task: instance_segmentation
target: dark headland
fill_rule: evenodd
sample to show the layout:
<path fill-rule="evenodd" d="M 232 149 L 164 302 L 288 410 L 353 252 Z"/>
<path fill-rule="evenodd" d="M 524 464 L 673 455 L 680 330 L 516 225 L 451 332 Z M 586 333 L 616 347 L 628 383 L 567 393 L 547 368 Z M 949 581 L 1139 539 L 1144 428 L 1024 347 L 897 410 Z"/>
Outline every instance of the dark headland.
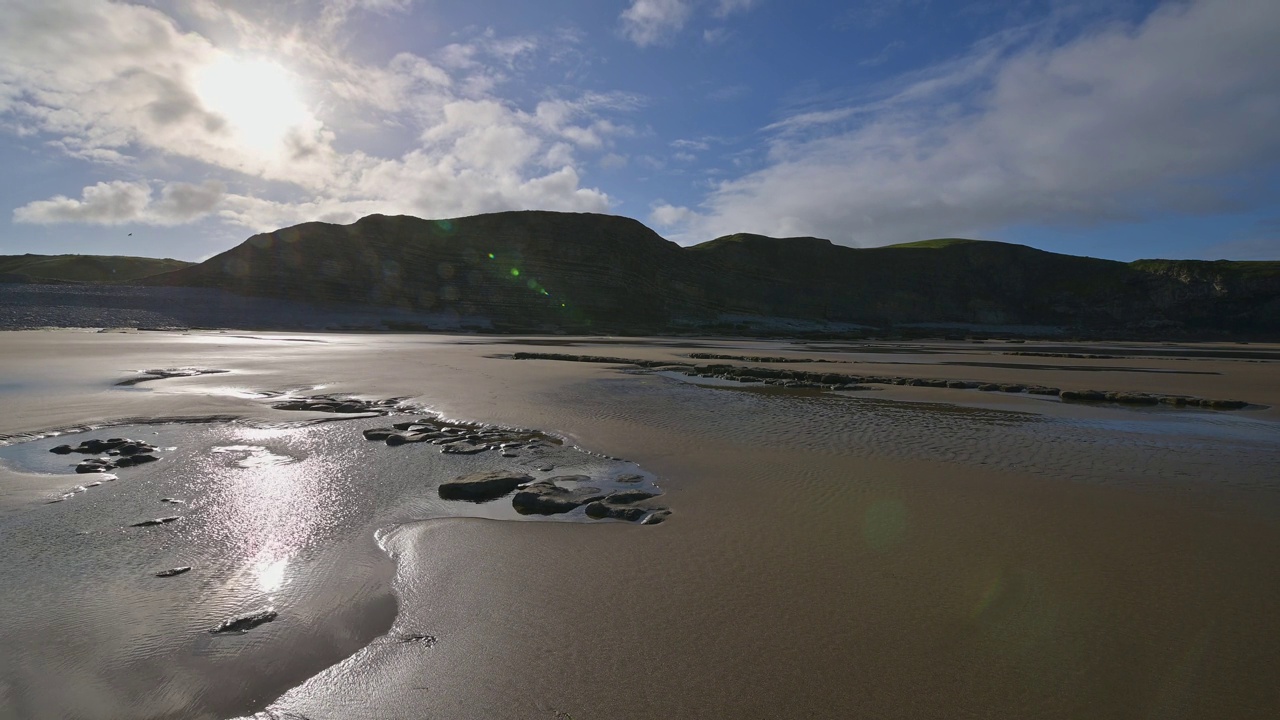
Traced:
<path fill-rule="evenodd" d="M 779 238 L 737 233 L 687 248 L 670 242 L 636 220 L 610 215 L 516 211 L 445 220 L 371 215 L 349 225 L 312 222 L 258 235 L 201 263 L 129 281 L 135 285 L 201 288 L 322 307 L 356 307 L 395 311 L 383 324 L 386 329 L 436 329 L 440 319 L 497 332 L 717 333 L 750 335 L 786 332 L 823 332 L 854 335 L 888 329 L 1029 334 L 1072 334 L 1139 339 L 1280 338 L 1280 262 L 1141 260 L 1129 263 L 1052 253 L 1008 243 L 951 239 L 858 250 L 813 237 Z"/>

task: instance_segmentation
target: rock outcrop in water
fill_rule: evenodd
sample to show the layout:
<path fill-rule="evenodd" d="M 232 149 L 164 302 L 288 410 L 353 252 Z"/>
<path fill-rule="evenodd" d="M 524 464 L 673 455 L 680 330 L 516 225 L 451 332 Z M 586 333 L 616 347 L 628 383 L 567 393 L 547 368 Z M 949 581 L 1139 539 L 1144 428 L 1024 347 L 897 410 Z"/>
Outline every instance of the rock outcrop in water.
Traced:
<path fill-rule="evenodd" d="M 278 616 L 278 612 L 271 608 L 268 608 L 228 619 L 209 631 L 214 634 L 237 633 L 243 633 L 262 624 L 275 620 Z"/>
<path fill-rule="evenodd" d="M 442 220 L 372 215 L 348 226 L 314 222 L 259 235 L 200 264 L 144 279 L 145 284 L 221 288 L 243 294 L 319 303 L 351 303 L 483 319 L 497 330 L 668 332 L 702 329 L 749 333 L 796 326 L 853 329 L 935 323 L 1061 327 L 1132 336 L 1280 335 L 1280 263 L 1165 261 L 1118 262 L 1057 254 L 1006 243 L 952 240 L 867 249 L 846 248 L 818 238 L 772 238 L 741 233 L 682 249 L 633 219 L 604 215 L 524 211 Z"/>

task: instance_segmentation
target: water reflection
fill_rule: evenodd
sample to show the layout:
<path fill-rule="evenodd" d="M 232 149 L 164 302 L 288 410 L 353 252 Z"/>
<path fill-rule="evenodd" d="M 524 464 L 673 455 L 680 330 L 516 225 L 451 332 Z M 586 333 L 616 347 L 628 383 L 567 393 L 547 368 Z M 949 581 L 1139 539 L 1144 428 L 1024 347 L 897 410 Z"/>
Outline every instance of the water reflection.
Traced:
<path fill-rule="evenodd" d="M 272 562 L 259 563 L 256 569 L 258 580 L 258 587 L 262 592 L 270 594 L 280 589 L 285 583 L 285 572 L 289 563 L 288 556 Z"/>

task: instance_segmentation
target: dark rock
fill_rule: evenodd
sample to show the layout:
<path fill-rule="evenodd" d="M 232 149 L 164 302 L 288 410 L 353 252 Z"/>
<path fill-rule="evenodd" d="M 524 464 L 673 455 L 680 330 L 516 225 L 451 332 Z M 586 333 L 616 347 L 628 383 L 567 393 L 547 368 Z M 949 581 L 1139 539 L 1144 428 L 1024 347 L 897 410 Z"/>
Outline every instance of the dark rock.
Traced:
<path fill-rule="evenodd" d="M 1065 401 L 1082 402 L 1101 402 L 1106 400 L 1106 394 L 1102 392 L 1094 390 L 1062 390 L 1059 395 L 1060 399 Z"/>
<path fill-rule="evenodd" d="M 568 489 L 560 486 L 549 480 L 544 480 L 525 485 L 513 496 L 513 506 L 520 514 L 535 514 L 548 515 L 569 512 L 584 504 L 603 498 L 605 494 L 597 488 L 591 487 Z"/>
<path fill-rule="evenodd" d="M 595 501 L 586 505 L 585 511 L 588 516 L 595 519 L 611 518 L 634 522 L 641 519 L 648 511 L 644 508 L 631 505 L 616 505 L 600 501 Z"/>
<path fill-rule="evenodd" d="M 386 440 L 391 436 L 396 434 L 396 430 L 389 428 L 369 428 L 362 432 L 365 439 L 373 441 L 382 440 Z"/>
<path fill-rule="evenodd" d="M 441 498 L 447 500 L 460 500 L 480 503 L 492 501 L 507 495 L 523 484 L 534 481 L 532 477 L 524 474 L 507 471 L 488 471 L 461 476 L 439 486 L 438 493 Z"/>
<path fill-rule="evenodd" d="M 1025 392 L 1026 388 L 1024 385 L 1016 384 L 1001 384 L 999 387 L 1000 391 L 1008 393 L 1020 393 Z"/>
<path fill-rule="evenodd" d="M 652 492 L 636 489 L 615 491 L 604 498 L 605 502 L 610 504 L 621 505 L 629 504 L 649 499 L 657 496 L 661 493 Z"/>
<path fill-rule="evenodd" d="M 191 570 L 191 566 L 182 566 L 160 571 L 155 574 L 156 577 L 171 577 L 183 574 Z"/>
<path fill-rule="evenodd" d="M 433 635 L 415 633 L 403 635 L 397 638 L 398 642 L 403 643 L 410 643 L 421 644 L 427 647 L 434 646 L 439 640 Z"/>
<path fill-rule="evenodd" d="M 64 445 L 60 445 L 50 449 L 50 453 L 61 454 L 63 455 L 72 453 L 75 450 L 69 445 Z"/>
<path fill-rule="evenodd" d="M 209 632 L 216 634 L 235 632 L 243 633 L 262 624 L 273 621 L 278 617 L 278 613 L 272 608 L 267 608 L 255 612 L 227 619 Z"/>
<path fill-rule="evenodd" d="M 453 443 L 442 447 L 441 452 L 447 454 L 458 454 L 469 455 L 483 452 L 489 449 L 489 445 L 485 444 L 474 444 L 468 441 Z"/>
<path fill-rule="evenodd" d="M 1245 401 L 1235 400 L 1209 400 L 1208 407 L 1218 410 L 1225 410 L 1240 409 L 1245 407 L 1249 404 Z"/>
<path fill-rule="evenodd" d="M 988 392 L 999 391 L 1000 387 L 998 384 L 988 383 L 979 384 L 977 389 L 984 392 Z"/>
<path fill-rule="evenodd" d="M 159 460 L 159 457 L 148 453 L 141 453 L 131 456 L 118 458 L 114 464 L 117 467 L 127 467 L 145 464 Z"/>
<path fill-rule="evenodd" d="M 641 520 L 640 524 L 645 525 L 655 525 L 663 522 L 672 515 L 672 511 L 668 509 L 663 508 L 655 510 Z"/>
<path fill-rule="evenodd" d="M 180 520 L 182 516 L 168 516 L 159 518 L 141 521 L 131 525 L 131 527 L 148 527 L 161 525 L 171 523 Z"/>

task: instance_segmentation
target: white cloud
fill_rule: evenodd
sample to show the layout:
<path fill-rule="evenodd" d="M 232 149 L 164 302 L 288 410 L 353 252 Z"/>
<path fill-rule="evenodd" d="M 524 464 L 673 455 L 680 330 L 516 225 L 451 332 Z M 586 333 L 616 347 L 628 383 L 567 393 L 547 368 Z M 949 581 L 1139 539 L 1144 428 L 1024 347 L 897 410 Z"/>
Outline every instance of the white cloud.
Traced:
<path fill-rule="evenodd" d="M 667 228 L 683 225 L 695 219 L 698 215 L 686 207 L 676 206 L 660 201 L 652 207 L 649 217 L 650 222 L 660 227 Z"/>
<path fill-rule="evenodd" d="M 687 25 L 697 5 L 709 4 L 711 15 L 722 20 L 736 13 L 748 11 L 758 4 L 758 0 L 631 0 L 631 4 L 619 16 L 622 35 L 638 46 L 644 47 L 666 43 Z M 704 41 L 710 44 L 719 44 L 728 38 L 730 31 L 725 27 L 709 28 L 703 32 Z"/>
<path fill-rule="evenodd" d="M 522 208 L 605 211 L 610 198 L 598 189 L 581 187 L 578 153 L 607 153 L 615 139 L 635 132 L 607 115 L 633 112 L 643 101 L 633 94 L 600 92 L 544 101 L 530 112 L 499 96 L 495 89 L 526 71 L 534 56 L 558 53 L 574 38 L 501 37 L 487 29 L 428 58 L 409 53 L 396 54 L 384 65 L 367 65 L 344 56 L 341 45 L 298 29 L 284 34 L 258 25 L 237 12 L 209 3 L 193 5 L 193 15 L 234 36 L 221 47 L 154 8 L 92 0 L 10 0 L 0 27 L 0 129 L 43 138 L 47 148 L 93 162 L 133 167 L 166 165 L 173 158 L 194 159 L 235 187 L 256 178 L 272 180 L 269 199 L 189 185 L 169 183 L 154 198 L 147 183 L 119 181 L 86 187 L 79 200 L 61 196 L 28 204 L 13 213 L 20 221 L 172 224 L 214 213 L 226 222 L 264 230 L 272 223 L 393 211 L 440 217 Z M 226 104 L 251 95 L 226 82 L 210 91 L 210 67 L 228 69 L 231 80 L 244 75 L 245 67 L 267 69 L 279 88 L 257 93 L 269 104 L 292 82 L 307 104 L 288 106 L 289 113 Z M 351 129 L 394 129 L 405 139 L 389 158 L 362 151 L 359 142 L 338 142 Z M 314 23 L 323 27 L 326 12 L 365 10 L 389 12 L 405 9 L 406 2 L 345 0 L 324 5 Z M 241 126 L 260 117 L 276 122 L 246 130 Z"/>
<path fill-rule="evenodd" d="M 692 0 L 633 0 L 631 5 L 623 11 L 620 17 L 623 35 L 640 47 L 650 46 L 664 42 L 673 34 L 682 29 L 692 13 Z"/>
<path fill-rule="evenodd" d="M 108 225 L 132 224 L 175 225 L 198 219 L 209 214 L 223 199 L 225 188 L 221 182 L 211 181 L 198 185 L 186 183 L 169 183 L 162 188 L 159 199 L 154 199 L 150 185 L 145 182 L 112 181 L 100 183 L 84 188 L 80 200 L 58 195 L 48 200 L 35 201 L 14 210 L 13 217 L 16 222 L 40 224 L 73 223 Z"/>
<path fill-rule="evenodd" d="M 715 16 L 723 18 L 735 13 L 749 10 L 758 4 L 758 0 L 718 0 L 716 7 L 713 12 Z"/>
<path fill-rule="evenodd" d="M 1165 5 L 1136 27 L 1116 24 L 1095 28 L 1065 43 L 979 44 L 972 55 L 919 76 L 891 97 L 867 105 L 806 112 L 774 124 L 767 167 L 719 185 L 706 199 L 691 234 L 703 239 L 740 230 L 780 235 L 817 235 L 852 244 L 879 244 L 937 236 L 982 233 L 1019 223 L 1091 223 L 1138 219 L 1152 212 L 1217 212 L 1255 203 L 1263 185 L 1237 182 L 1241 173 L 1266 172 L 1280 160 L 1280 59 L 1280 5 L 1266 0 L 1206 0 Z"/>

